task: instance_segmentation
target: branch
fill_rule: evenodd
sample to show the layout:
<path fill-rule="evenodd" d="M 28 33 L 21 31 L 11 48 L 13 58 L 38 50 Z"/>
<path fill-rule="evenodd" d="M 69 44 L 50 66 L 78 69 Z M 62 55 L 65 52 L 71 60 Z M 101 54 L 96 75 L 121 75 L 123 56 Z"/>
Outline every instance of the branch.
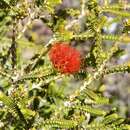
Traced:
<path fill-rule="evenodd" d="M 79 23 L 79 21 L 83 19 L 83 17 L 84 17 L 88 14 L 86 12 L 88 11 L 85 11 L 85 5 L 86 1 L 85 0 L 81 0 L 81 12 L 79 16 L 78 15 L 78 19 L 73 20 L 67 25 L 66 25 L 65 29 L 67 29 L 67 30 L 71 28 L 74 24 Z"/>
<path fill-rule="evenodd" d="M 24 117 L 24 116 L 17 105 L 11 98 L 7 96 L 3 93 L 0 91 L 0 101 L 1 101 L 7 106 L 9 106 L 7 107 L 17 113 L 22 122 L 25 124 L 25 129 L 28 130 L 28 126 L 27 122 Z"/>

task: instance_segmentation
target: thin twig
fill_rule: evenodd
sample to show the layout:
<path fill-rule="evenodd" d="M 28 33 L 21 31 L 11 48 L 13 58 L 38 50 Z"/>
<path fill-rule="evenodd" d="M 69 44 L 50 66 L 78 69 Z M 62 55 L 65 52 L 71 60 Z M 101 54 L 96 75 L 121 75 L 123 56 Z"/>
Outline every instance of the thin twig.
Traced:
<path fill-rule="evenodd" d="M 22 30 L 21 33 L 19 33 L 18 37 L 17 35 L 17 40 L 19 40 L 25 32 L 30 24 L 32 23 L 32 19 L 33 20 L 36 13 L 36 12 L 31 13 L 29 10 L 29 15 L 30 13 L 28 21 Z"/>
<path fill-rule="evenodd" d="M 87 13 L 86 14 L 85 7 L 85 0 L 81 0 L 81 13 L 78 18 L 79 19 L 75 19 L 71 21 L 68 25 L 66 25 L 65 29 L 67 29 L 67 30 L 71 28 L 74 24 L 79 23 L 79 21 L 83 19 L 83 17 L 85 17 Z"/>
<path fill-rule="evenodd" d="M 44 55 L 46 55 L 49 50 L 51 46 L 56 40 L 55 36 L 54 38 L 53 38 L 48 42 L 49 43 L 45 45 L 40 54 L 38 57 L 39 58 L 37 58 L 32 62 L 28 65 L 26 66 L 24 70 L 29 72 L 30 71 L 34 69 L 40 60 Z"/>

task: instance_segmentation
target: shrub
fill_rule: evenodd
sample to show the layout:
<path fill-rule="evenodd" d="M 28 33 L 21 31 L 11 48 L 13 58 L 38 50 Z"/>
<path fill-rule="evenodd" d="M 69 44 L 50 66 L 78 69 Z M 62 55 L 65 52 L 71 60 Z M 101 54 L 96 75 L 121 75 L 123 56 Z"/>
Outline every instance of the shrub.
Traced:
<path fill-rule="evenodd" d="M 103 82 L 104 76 L 115 73 L 130 73 L 130 68 L 129 63 L 121 64 L 113 64 L 112 59 L 116 60 L 122 55 L 124 50 L 120 47 L 130 42 L 129 31 L 130 4 L 126 1 L 112 2 L 111 3 L 107 0 L 100 2 L 97 0 L 76 0 L 78 5 L 73 7 L 64 5 L 65 1 L 59 0 L 33 0 L 29 1 L 23 0 L 1 0 L 0 5 L 0 85 L 0 129 L 5 130 L 53 130 L 63 129 L 72 130 L 76 129 L 83 130 L 130 130 L 129 120 L 126 116 L 123 117 L 110 101 L 110 98 L 104 95 L 105 88 L 104 90 L 105 83 Z M 116 28 L 114 32 L 110 30 L 113 23 L 122 28 Z"/>

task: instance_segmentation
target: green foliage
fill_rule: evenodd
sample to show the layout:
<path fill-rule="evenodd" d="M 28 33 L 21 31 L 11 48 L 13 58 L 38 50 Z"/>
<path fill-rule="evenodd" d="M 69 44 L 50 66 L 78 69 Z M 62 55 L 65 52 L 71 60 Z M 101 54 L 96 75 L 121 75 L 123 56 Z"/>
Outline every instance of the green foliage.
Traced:
<path fill-rule="evenodd" d="M 46 120 L 41 122 L 39 120 L 38 125 L 39 126 L 43 127 L 41 126 L 45 127 L 49 126 L 47 127 L 58 128 L 71 128 L 75 127 L 80 123 L 81 123 L 83 119 L 80 117 L 82 119 L 78 120 L 80 119 L 74 120 L 67 120 L 63 119 L 65 120 L 61 119 L 50 120 Z M 39 124 L 40 123 L 42 124 Z"/>
<path fill-rule="evenodd" d="M 56 5 L 61 4 L 62 0 L 54 0 L 56 1 L 52 0 L 45 0 L 44 3 L 46 8 L 50 13 L 54 13 L 54 9 Z"/>
<path fill-rule="evenodd" d="M 105 86 L 103 79 L 107 75 L 115 73 L 130 73 L 130 67 L 129 63 L 121 65 L 111 65 L 111 59 L 118 59 L 125 51 L 119 46 L 125 43 L 130 43 L 129 30 L 130 4 L 125 5 L 119 2 L 110 4 L 108 0 L 104 0 L 104 3 L 99 3 L 98 0 L 79 0 L 80 6 L 76 8 L 68 7 L 62 8 L 63 0 L 34 0 L 30 1 L 24 0 L 1 0 L 0 3 L 0 129 L 5 130 L 42 130 L 40 129 L 50 130 L 65 129 L 70 130 L 74 129 L 97 130 L 129 130 L 130 128 L 129 122 L 126 116 L 122 117 L 118 111 L 118 109 L 113 109 L 113 105 L 108 97 L 104 96 Z M 74 45 L 80 48 L 83 53 L 82 58 L 82 63 L 80 72 L 75 74 L 62 74 L 53 67 L 48 57 L 49 48 L 56 42 L 66 42 L 70 44 L 72 43 L 73 40 Z M 40 39 L 35 37 L 35 35 L 28 35 L 31 31 L 35 33 L 34 25 L 37 20 L 40 20 L 48 30 L 51 30 L 52 35 L 49 40 L 42 41 L 40 45 L 33 39 Z M 115 22 L 123 26 L 122 30 L 117 30 L 118 32 L 113 33 L 105 32 L 103 28 L 108 28 Z M 24 57 L 27 51 L 34 53 L 30 57 Z M 104 43 L 109 41 L 113 42 L 109 47 Z M 113 18 L 111 21 L 108 20 L 109 14 L 112 14 Z M 83 50 L 88 46 L 88 52 Z M 90 47 L 85 44 L 84 43 L 90 43 Z M 127 19 L 127 23 L 121 22 Z"/>

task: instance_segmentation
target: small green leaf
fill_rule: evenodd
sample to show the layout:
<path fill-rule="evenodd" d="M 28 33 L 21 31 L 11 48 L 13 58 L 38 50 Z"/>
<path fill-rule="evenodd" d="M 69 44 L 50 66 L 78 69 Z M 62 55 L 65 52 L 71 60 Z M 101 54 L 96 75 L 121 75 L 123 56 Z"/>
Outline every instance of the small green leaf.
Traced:
<path fill-rule="evenodd" d="M 11 0 L 0 0 L 2 1 L 0 3 L 4 2 L 9 5 L 10 1 Z"/>

